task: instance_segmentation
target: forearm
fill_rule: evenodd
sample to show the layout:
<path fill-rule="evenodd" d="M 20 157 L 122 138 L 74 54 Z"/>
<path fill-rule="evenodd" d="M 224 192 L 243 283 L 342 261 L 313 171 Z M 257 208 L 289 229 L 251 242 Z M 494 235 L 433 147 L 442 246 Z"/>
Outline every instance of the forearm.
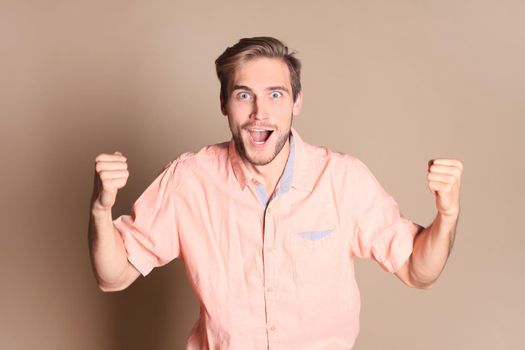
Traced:
<path fill-rule="evenodd" d="M 99 286 L 102 290 L 113 290 L 120 287 L 126 278 L 126 273 L 128 264 L 126 251 L 121 237 L 113 224 L 111 211 L 107 211 L 92 209 L 91 211 L 88 236 L 90 253 L 91 260 L 95 276 Z"/>
<path fill-rule="evenodd" d="M 457 226 L 458 216 L 452 217 L 447 217 L 443 216 L 438 213 L 433 223 L 416 236 L 414 242 L 413 252 L 410 259 L 410 266 L 409 270 L 411 283 L 418 287 L 429 287 L 435 282 L 443 270 L 453 245 Z"/>

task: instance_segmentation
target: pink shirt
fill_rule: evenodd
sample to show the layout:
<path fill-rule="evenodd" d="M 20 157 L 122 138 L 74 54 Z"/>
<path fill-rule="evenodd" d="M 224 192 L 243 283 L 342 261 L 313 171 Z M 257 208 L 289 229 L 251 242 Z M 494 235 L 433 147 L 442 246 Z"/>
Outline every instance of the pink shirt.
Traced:
<path fill-rule="evenodd" d="M 263 185 L 255 182 L 240 159 L 233 141 L 206 147 L 195 153 L 187 153 L 170 162 L 134 204 L 131 216 L 121 216 L 113 222 L 123 238 L 130 262 L 145 276 L 154 268 L 166 264 L 177 257 L 183 260 L 189 280 L 200 302 L 200 316 L 187 339 L 187 349 L 351 349 L 359 330 L 360 297 L 354 274 L 353 257 L 374 258 L 386 271 L 393 272 L 405 262 L 412 252 L 413 239 L 418 229 L 417 225 L 402 216 L 394 199 L 387 194 L 364 164 L 355 157 L 304 143 L 292 128 L 290 155 L 274 196 L 268 199 Z"/>

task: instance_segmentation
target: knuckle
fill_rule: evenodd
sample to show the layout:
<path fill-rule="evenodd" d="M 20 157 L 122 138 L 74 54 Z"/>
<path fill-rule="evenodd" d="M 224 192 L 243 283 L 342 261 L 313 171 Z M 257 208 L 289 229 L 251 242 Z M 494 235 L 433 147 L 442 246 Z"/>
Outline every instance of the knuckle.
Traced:
<path fill-rule="evenodd" d="M 103 171 L 100 172 L 99 175 L 102 181 L 103 179 L 104 181 L 108 179 L 109 175 L 108 172 L 103 170 Z"/>
<path fill-rule="evenodd" d="M 95 160 L 98 161 L 102 161 L 103 158 L 107 156 L 108 155 L 104 153 L 100 153 L 96 156 Z"/>

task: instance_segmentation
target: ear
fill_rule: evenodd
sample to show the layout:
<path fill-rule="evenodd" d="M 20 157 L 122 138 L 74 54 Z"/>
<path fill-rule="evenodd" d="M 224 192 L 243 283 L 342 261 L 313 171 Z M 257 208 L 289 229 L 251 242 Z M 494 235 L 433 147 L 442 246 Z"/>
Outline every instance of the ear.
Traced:
<path fill-rule="evenodd" d="M 226 103 L 221 93 L 220 95 L 220 103 L 221 113 L 225 116 L 227 116 Z"/>
<path fill-rule="evenodd" d="M 293 116 L 298 116 L 300 113 L 302 109 L 302 103 L 303 93 L 301 90 L 298 94 L 293 106 Z"/>

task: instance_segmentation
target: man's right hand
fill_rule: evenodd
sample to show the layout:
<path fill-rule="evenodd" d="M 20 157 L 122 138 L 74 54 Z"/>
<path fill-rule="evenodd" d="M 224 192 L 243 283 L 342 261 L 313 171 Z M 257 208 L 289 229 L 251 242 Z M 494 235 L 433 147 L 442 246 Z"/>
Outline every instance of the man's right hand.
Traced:
<path fill-rule="evenodd" d="M 92 199 L 92 210 L 97 211 L 110 211 L 116 200 L 117 191 L 125 186 L 126 183 L 129 176 L 129 172 L 127 169 L 127 158 L 123 156 L 120 152 L 116 152 L 113 154 L 100 154 L 96 157 L 95 164 L 94 189 Z"/>
<path fill-rule="evenodd" d="M 111 209 L 115 203 L 118 190 L 126 185 L 129 174 L 127 167 L 127 159 L 119 151 L 112 154 L 100 154 L 96 157 L 95 166 L 94 186 L 90 219 L 88 231 L 88 239 L 91 259 L 98 286 L 104 292 L 124 290 L 137 279 L 140 273 L 128 260 L 125 246 L 120 234 L 113 223 Z"/>

